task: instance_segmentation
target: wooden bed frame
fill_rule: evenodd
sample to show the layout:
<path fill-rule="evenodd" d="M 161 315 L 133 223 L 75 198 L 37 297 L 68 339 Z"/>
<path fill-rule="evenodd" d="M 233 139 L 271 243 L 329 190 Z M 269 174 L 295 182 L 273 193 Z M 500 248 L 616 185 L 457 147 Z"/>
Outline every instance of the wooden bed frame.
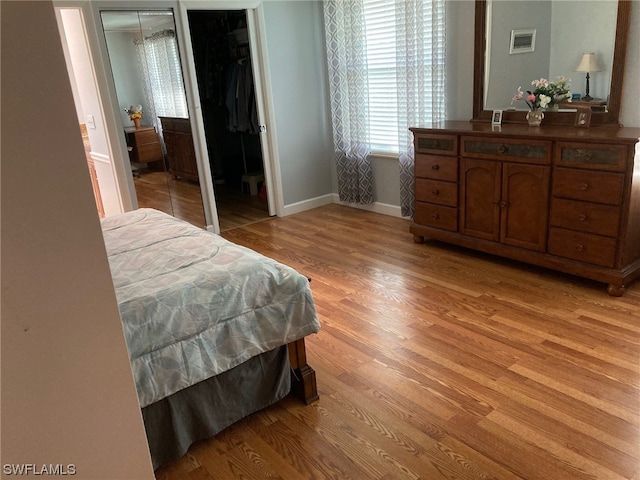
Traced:
<path fill-rule="evenodd" d="M 306 357 L 306 350 L 304 337 L 294 342 L 288 344 L 289 357 L 292 370 L 291 377 L 292 382 L 291 387 L 291 393 L 303 401 L 307 405 L 317 401 L 319 398 L 317 391 L 316 375 L 314 369 L 308 365 Z"/>

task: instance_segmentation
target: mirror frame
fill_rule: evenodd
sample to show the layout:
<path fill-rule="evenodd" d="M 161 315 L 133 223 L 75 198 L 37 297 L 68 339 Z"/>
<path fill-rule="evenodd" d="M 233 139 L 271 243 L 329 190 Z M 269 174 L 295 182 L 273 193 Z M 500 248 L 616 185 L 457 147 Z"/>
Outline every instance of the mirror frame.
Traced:
<path fill-rule="evenodd" d="M 604 112 L 592 112 L 591 125 L 619 125 L 619 115 L 621 106 L 624 72 L 628 40 L 632 2 L 627 0 L 618 0 L 617 19 L 610 90 L 608 110 Z M 474 68 L 473 105 L 473 122 L 491 122 L 492 110 L 484 110 L 484 91 L 487 0 L 475 0 Z M 560 125 L 574 125 L 576 112 L 545 112 L 545 124 Z M 502 123 L 526 123 L 524 111 L 512 111 L 504 109 Z"/>

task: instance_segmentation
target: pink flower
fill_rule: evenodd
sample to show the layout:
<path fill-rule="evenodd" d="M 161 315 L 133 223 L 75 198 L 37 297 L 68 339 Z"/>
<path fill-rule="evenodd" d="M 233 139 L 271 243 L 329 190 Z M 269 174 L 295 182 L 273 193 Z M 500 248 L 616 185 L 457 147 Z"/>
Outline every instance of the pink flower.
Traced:
<path fill-rule="evenodd" d="M 530 93 L 527 97 L 527 101 L 531 102 L 535 102 L 536 98 L 534 94 L 532 93 Z"/>
<path fill-rule="evenodd" d="M 543 87 L 543 88 L 549 85 L 548 79 L 542 78 L 541 79 L 532 81 L 531 84 L 537 87 Z"/>
<path fill-rule="evenodd" d="M 521 100 L 523 97 L 523 92 L 520 86 L 518 89 L 516 93 L 513 97 L 512 99 L 512 103 L 515 101 Z"/>

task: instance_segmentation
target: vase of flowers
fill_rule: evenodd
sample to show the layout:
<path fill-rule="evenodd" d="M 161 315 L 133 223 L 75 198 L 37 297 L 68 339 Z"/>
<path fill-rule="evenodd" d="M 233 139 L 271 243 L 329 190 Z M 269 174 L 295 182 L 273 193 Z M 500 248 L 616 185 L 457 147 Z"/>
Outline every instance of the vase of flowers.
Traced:
<path fill-rule="evenodd" d="M 530 110 L 526 117 L 531 126 L 539 126 L 544 116 L 543 110 L 557 110 L 560 103 L 566 101 L 571 101 L 571 93 L 568 87 L 569 79 L 561 76 L 555 83 L 550 82 L 546 79 L 533 80 L 531 84 L 535 87 L 533 91 L 527 91 L 526 96 L 520 86 L 512 99 L 512 103 L 519 100 L 524 100 Z M 528 114 L 533 112 L 540 112 L 532 115 Z"/>
<path fill-rule="evenodd" d="M 528 112 L 525 118 L 526 118 L 528 122 L 529 126 L 540 126 L 542 121 L 544 117 L 544 113 L 543 110 L 532 110 Z"/>
<path fill-rule="evenodd" d="M 140 122 L 143 116 L 142 111 L 142 105 L 132 105 L 130 107 L 123 109 L 128 114 L 130 119 L 134 124 L 136 128 L 140 127 Z"/>

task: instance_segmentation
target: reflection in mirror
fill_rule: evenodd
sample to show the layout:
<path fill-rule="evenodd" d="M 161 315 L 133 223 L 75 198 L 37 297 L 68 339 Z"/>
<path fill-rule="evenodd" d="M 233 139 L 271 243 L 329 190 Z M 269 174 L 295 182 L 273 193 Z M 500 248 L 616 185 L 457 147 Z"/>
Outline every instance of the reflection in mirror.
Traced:
<path fill-rule="evenodd" d="M 174 17 L 172 11 L 102 11 L 101 16 L 122 122 L 124 129 L 139 207 L 154 208 L 201 227 L 206 226 L 188 112 L 175 31 Z M 137 116 L 138 105 L 142 114 Z"/>
<path fill-rule="evenodd" d="M 571 79 L 570 90 L 581 97 L 586 94 L 586 74 L 577 72 L 583 53 L 594 52 L 600 68 L 599 72 L 590 72 L 590 95 L 600 102 L 607 102 L 610 93 L 616 28 L 617 2 L 604 0 L 523 2 L 519 1 L 488 0 L 486 11 L 486 28 L 484 95 L 484 110 L 512 109 L 527 110 L 525 102 L 510 103 L 519 85 L 525 91 L 532 90 L 531 83 L 534 79 L 546 78 L 552 81 L 561 76 Z M 512 30 L 535 30 L 535 48 L 510 53 Z M 560 108 L 572 108 L 569 103 Z"/>

